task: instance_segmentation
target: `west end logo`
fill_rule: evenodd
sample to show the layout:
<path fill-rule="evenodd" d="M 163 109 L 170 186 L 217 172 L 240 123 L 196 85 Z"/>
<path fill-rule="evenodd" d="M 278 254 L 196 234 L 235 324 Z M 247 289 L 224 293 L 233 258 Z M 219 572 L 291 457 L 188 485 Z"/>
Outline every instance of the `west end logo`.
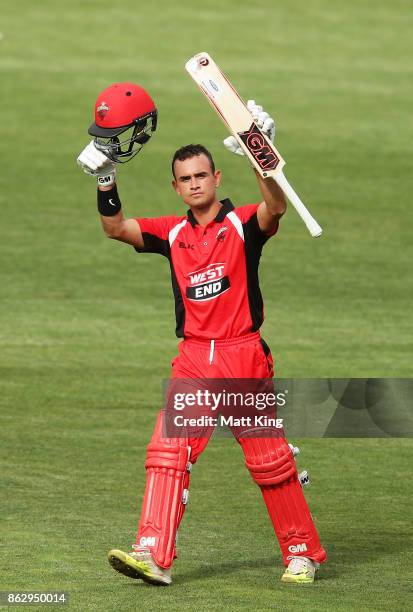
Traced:
<path fill-rule="evenodd" d="M 187 277 L 189 284 L 186 289 L 186 297 L 191 300 L 200 301 L 204 301 L 216 298 L 222 293 L 230 288 L 229 277 L 224 275 L 225 263 L 214 263 L 203 268 L 188 274 Z"/>

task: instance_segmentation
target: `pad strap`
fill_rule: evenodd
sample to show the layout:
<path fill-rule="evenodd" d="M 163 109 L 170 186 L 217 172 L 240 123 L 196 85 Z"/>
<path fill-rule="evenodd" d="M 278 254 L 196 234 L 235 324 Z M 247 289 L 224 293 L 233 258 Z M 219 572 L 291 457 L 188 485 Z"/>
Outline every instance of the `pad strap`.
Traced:
<path fill-rule="evenodd" d="M 287 444 L 281 445 L 277 452 L 267 446 L 267 438 L 250 438 L 246 447 L 249 453 L 246 457 L 246 465 L 256 483 L 261 486 L 268 485 L 275 485 L 280 484 L 296 474 L 296 465 L 291 450 Z"/>
<path fill-rule="evenodd" d="M 191 467 L 189 460 L 191 449 L 186 438 L 162 438 L 162 418 L 160 414 L 150 443 L 147 448 L 147 456 L 145 464 L 147 475 L 146 486 L 136 543 L 136 547 L 144 547 L 149 549 L 156 563 L 160 566 L 166 568 L 170 567 L 176 555 L 175 546 L 176 534 L 188 500 L 189 475 Z"/>
<path fill-rule="evenodd" d="M 239 438 L 238 440 L 244 452 L 246 465 L 255 481 L 259 485 L 282 552 L 285 565 L 289 564 L 290 557 L 300 555 L 310 558 L 319 563 L 323 562 L 326 558 L 326 553 L 321 544 L 298 477 L 293 454 L 285 439 L 276 438 Z"/>

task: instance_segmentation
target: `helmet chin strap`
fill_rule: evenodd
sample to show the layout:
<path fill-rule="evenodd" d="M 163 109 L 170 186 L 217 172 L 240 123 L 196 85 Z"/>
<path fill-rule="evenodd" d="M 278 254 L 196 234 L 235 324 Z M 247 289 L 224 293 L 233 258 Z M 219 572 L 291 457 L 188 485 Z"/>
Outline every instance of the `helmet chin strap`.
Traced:
<path fill-rule="evenodd" d="M 120 155 L 121 153 L 121 149 L 120 142 L 117 136 L 116 136 L 111 139 L 111 144 L 113 145 L 113 149 L 116 155 Z"/>
<path fill-rule="evenodd" d="M 150 139 L 151 136 L 145 132 L 144 131 L 141 135 L 136 138 L 136 142 L 143 145 L 147 143 Z"/>

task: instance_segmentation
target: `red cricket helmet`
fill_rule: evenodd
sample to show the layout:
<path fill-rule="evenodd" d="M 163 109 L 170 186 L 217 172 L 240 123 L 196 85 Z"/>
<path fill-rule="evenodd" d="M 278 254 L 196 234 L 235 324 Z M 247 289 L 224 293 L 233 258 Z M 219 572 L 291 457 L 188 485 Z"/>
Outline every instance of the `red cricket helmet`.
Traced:
<path fill-rule="evenodd" d="M 129 82 L 113 84 L 100 93 L 95 104 L 95 121 L 89 128 L 88 133 L 95 137 L 95 146 L 116 163 L 130 161 L 143 147 L 156 129 L 157 121 L 157 110 L 151 97 L 142 87 Z M 123 140 L 119 140 L 119 136 L 125 132 L 129 132 Z"/>

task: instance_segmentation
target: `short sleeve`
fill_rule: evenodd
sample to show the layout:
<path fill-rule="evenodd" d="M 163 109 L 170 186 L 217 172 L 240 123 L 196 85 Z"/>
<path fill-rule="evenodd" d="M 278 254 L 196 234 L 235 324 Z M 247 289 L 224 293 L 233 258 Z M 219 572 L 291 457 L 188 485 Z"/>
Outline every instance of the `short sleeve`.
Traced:
<path fill-rule="evenodd" d="M 265 233 L 260 229 L 257 216 L 257 211 L 260 204 L 250 204 L 248 205 L 242 206 L 235 209 L 235 212 L 242 222 L 244 234 L 252 245 L 256 245 L 261 247 L 266 243 L 269 238 L 277 233 L 279 226 L 278 222 L 273 231 L 269 234 Z"/>
<path fill-rule="evenodd" d="M 170 230 L 179 222 L 180 218 L 175 216 L 163 216 L 165 217 L 149 218 L 136 218 L 141 230 L 144 244 L 143 248 L 135 247 L 135 250 L 140 253 L 157 253 L 169 258 L 170 253 L 169 236 Z"/>

